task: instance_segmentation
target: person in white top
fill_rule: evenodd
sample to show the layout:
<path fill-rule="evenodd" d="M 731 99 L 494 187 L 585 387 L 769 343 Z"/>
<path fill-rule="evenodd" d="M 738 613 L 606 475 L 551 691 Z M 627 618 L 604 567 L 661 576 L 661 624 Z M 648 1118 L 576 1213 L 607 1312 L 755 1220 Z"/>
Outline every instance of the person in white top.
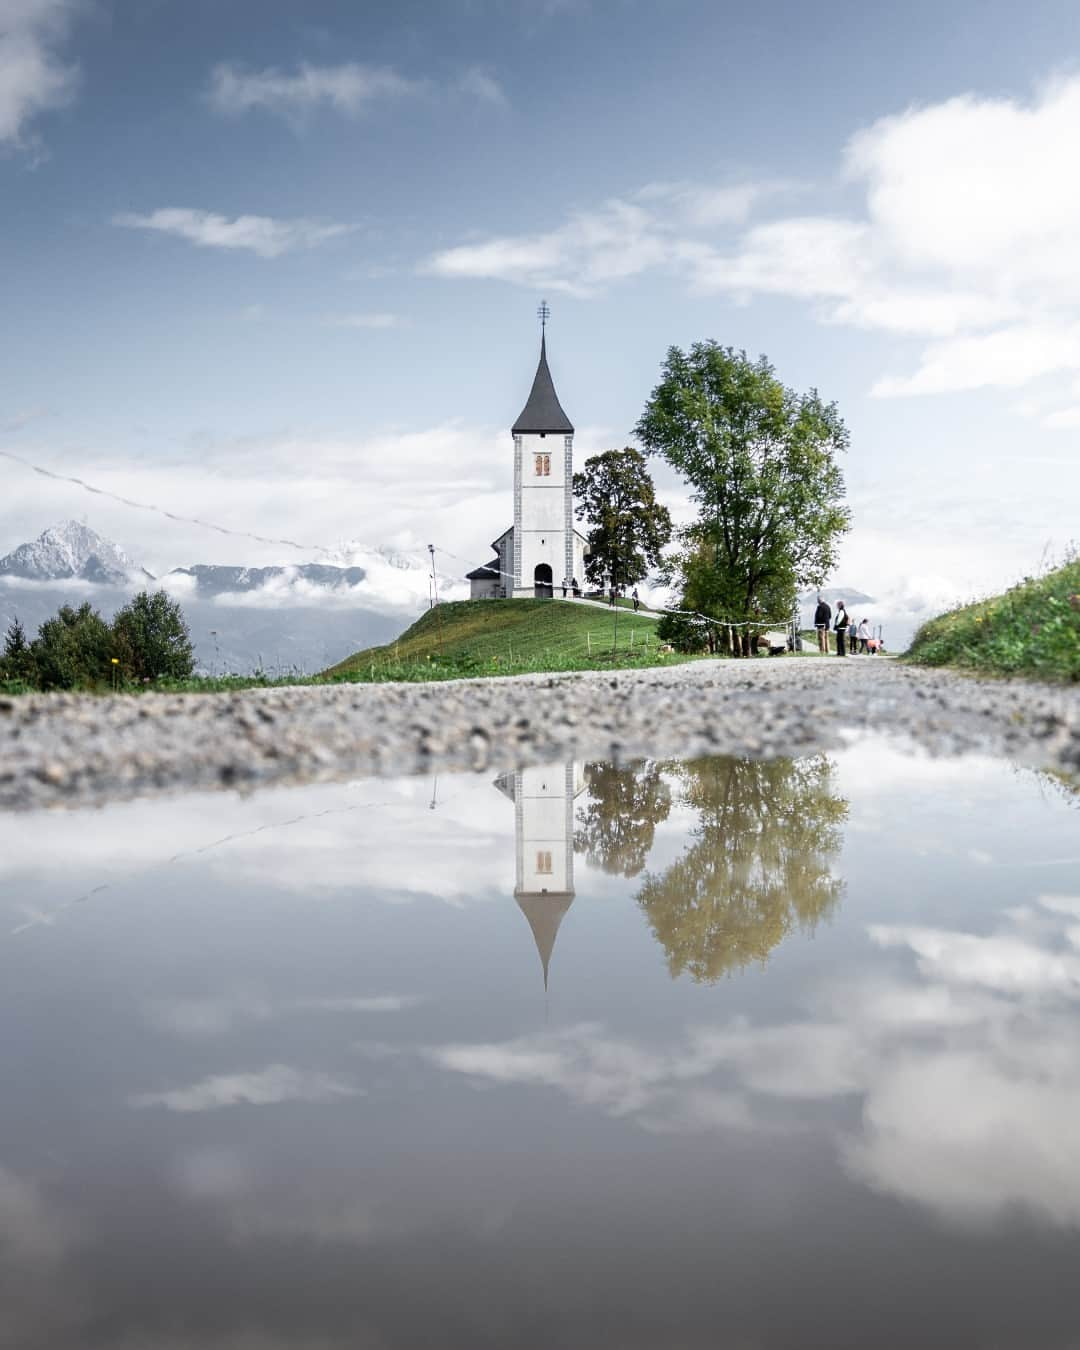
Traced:
<path fill-rule="evenodd" d="M 869 654 L 869 640 L 871 636 L 871 630 L 869 622 L 864 618 L 858 625 L 856 632 L 859 642 L 859 651 L 864 654 Z"/>

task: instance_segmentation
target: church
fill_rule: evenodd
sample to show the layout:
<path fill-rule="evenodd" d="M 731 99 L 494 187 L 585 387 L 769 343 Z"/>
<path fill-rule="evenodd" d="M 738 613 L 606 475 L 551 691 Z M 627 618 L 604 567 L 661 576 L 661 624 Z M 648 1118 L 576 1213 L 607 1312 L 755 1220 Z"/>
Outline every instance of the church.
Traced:
<path fill-rule="evenodd" d="M 471 599 L 523 598 L 550 598 L 564 587 L 583 586 L 587 540 L 573 525 L 573 448 L 574 428 L 559 402 L 548 364 L 546 349 L 546 331 L 542 331 L 540 357 L 529 397 L 511 430 L 514 450 L 514 506 L 512 526 L 492 542 L 496 558 L 468 573 Z M 547 321 L 546 305 L 541 307 L 541 321 Z"/>
<path fill-rule="evenodd" d="M 569 762 L 564 765 L 535 766 L 502 775 L 493 785 L 514 804 L 516 869 L 514 897 L 529 924 L 540 959 L 545 992 L 548 986 L 550 964 L 560 924 L 574 901 L 574 803 L 585 787 L 584 763 Z"/>

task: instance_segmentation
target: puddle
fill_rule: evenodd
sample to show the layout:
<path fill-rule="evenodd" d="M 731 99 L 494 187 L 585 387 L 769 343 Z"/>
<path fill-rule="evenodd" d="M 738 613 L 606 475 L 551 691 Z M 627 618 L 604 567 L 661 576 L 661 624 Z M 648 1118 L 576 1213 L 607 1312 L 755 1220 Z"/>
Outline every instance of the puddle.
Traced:
<path fill-rule="evenodd" d="M 1075 1343 L 1080 1227 L 1080 799 L 1049 778 L 988 760 L 927 761 L 873 743 L 800 761 L 558 765 L 511 775 L 328 785 L 239 798 L 210 794 L 75 813 L 0 816 L 0 1347 L 261 1350 L 431 1345 L 520 1347 L 1061 1346 Z"/>

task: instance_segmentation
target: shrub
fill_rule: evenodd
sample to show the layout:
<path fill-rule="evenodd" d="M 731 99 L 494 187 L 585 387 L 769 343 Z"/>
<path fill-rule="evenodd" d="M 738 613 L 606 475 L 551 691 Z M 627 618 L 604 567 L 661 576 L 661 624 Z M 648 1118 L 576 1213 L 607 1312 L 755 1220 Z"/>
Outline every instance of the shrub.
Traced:
<path fill-rule="evenodd" d="M 185 679 L 191 676 L 194 668 L 194 656 L 189 630 L 180 605 L 162 590 L 151 593 L 142 591 L 115 614 L 112 627 L 115 649 L 125 678 L 140 680 L 163 678 Z"/>
<path fill-rule="evenodd" d="M 668 643 L 678 651 L 688 653 L 704 651 L 709 645 L 708 625 L 694 615 L 665 613 L 656 626 L 656 638 L 658 642 Z"/>
<path fill-rule="evenodd" d="M 103 684 L 110 678 L 113 641 L 109 626 L 87 601 L 75 609 L 68 605 L 62 606 L 55 617 L 47 620 L 41 625 L 38 635 L 30 645 L 34 682 L 43 690 L 76 688 Z"/>

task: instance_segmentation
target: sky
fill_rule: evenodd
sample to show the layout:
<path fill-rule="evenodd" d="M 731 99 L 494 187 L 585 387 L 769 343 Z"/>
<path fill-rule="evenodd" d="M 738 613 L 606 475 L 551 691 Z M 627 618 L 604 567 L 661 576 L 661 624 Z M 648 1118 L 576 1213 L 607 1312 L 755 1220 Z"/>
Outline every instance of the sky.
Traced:
<path fill-rule="evenodd" d="M 0 457 L 0 553 L 65 517 L 84 518 L 153 572 L 195 562 L 303 562 L 344 541 L 416 551 L 434 542 L 448 572 L 487 561 L 489 543 L 511 522 L 512 423 L 527 395 L 538 353 L 537 304 L 549 300 L 549 356 L 560 399 L 577 428 L 576 457 L 629 442 L 669 346 L 709 339 L 769 356 L 783 382 L 836 400 L 852 434 L 844 465 L 854 520 L 834 580 L 917 610 L 999 588 L 1062 556 L 1080 532 L 1080 180 L 1072 167 L 1080 137 L 1080 8 L 1063 0 L 960 0 L 892 6 L 704 0 L 368 0 L 0 0 L 0 451 L 130 498 L 245 532 L 317 546 L 306 551 L 208 532 L 53 481 Z M 654 462 L 662 497 L 686 519 L 683 485 Z"/>

